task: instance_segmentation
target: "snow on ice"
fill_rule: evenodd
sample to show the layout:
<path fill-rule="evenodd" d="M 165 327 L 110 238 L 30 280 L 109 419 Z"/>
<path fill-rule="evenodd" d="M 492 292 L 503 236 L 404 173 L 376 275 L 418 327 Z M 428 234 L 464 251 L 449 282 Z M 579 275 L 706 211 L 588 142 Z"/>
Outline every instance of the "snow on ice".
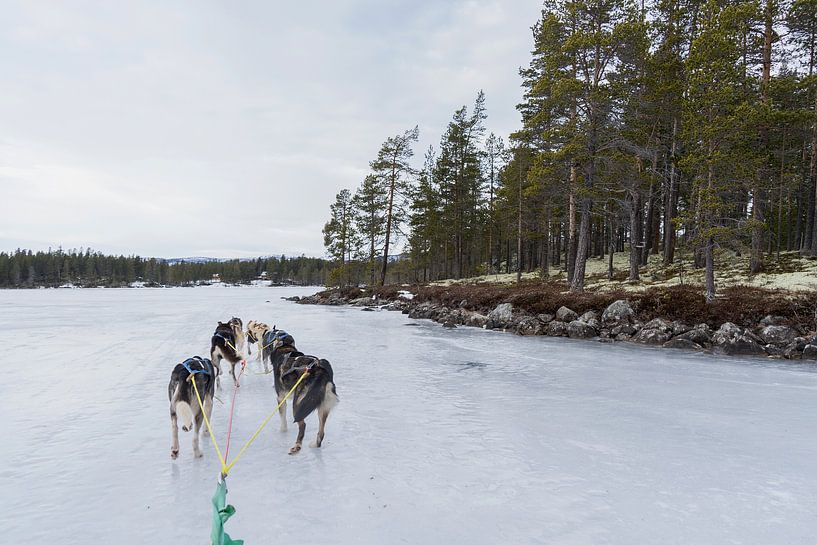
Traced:
<path fill-rule="evenodd" d="M 279 433 L 276 417 L 230 473 L 228 500 L 238 509 L 227 530 L 248 543 L 431 544 L 798 544 L 813 543 L 817 530 L 816 429 L 817 374 L 813 365 L 738 359 L 546 337 L 527 338 L 470 328 L 445 329 L 428 321 L 409 328 L 400 313 L 291 304 L 278 297 L 310 294 L 314 288 L 253 288 L 237 289 L 187 289 L 25 290 L 0 292 L 0 322 L 7 358 L 0 389 L 3 422 L 2 515 L 6 543 L 208 543 L 211 501 L 220 465 L 206 435 L 202 438 L 203 459 L 193 459 L 190 434 L 180 432 L 180 459 L 171 461 L 167 384 L 172 366 L 190 355 L 206 355 L 215 323 L 233 316 L 261 320 L 292 332 L 302 350 L 331 360 L 341 403 L 330 416 L 324 448 L 287 456 L 297 430 Z M 272 380 L 252 357 L 237 398 L 232 452 L 239 448 L 276 404 Z M 213 421 L 219 440 L 224 441 L 227 407 L 216 402 Z M 307 423 L 306 445 L 317 431 L 314 414 Z M 228 403 L 231 381 L 224 381 L 221 399 Z"/>

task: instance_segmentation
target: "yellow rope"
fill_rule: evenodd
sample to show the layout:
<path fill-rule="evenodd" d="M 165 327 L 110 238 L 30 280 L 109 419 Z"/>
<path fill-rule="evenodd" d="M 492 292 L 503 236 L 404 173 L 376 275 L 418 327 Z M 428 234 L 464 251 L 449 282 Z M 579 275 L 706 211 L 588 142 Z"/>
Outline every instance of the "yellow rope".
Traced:
<path fill-rule="evenodd" d="M 216 451 L 222 467 L 222 474 L 226 477 L 228 469 L 224 458 L 221 453 L 212 430 L 207 414 L 203 406 L 201 398 L 196 384 L 195 375 L 193 375 L 192 382 L 201 411 L 204 417 L 205 423 L 209 434 Z"/>
<path fill-rule="evenodd" d="M 268 416 L 235 457 L 231 463 L 227 465 L 224 458 L 221 453 L 212 430 L 209 420 L 204 409 L 195 379 L 192 380 L 197 399 L 204 418 L 207 429 L 222 466 L 222 475 L 226 477 L 234 465 L 247 449 L 254 441 L 275 414 L 291 395 L 298 386 L 308 374 L 306 370 L 299 378 L 273 412 Z"/>
<path fill-rule="evenodd" d="M 246 450 L 251 445 L 267 424 L 269 421 L 287 400 L 295 389 L 308 374 L 308 371 L 305 371 L 272 413 L 268 416 L 253 435 L 242 448 L 232 461 L 223 472 L 225 477 L 231 469 Z"/>

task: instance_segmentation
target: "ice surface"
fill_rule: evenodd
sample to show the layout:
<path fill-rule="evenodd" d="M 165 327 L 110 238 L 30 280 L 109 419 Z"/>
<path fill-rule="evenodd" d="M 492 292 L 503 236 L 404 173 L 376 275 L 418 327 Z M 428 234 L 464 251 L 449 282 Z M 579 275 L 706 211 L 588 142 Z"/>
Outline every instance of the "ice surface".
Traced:
<path fill-rule="evenodd" d="M 334 366 L 340 403 L 329 420 L 324 448 L 287 456 L 296 432 L 279 433 L 277 416 L 230 473 L 228 500 L 238 509 L 227 530 L 248 543 L 377 544 L 806 544 L 817 540 L 817 373 L 812 365 L 720 358 L 690 353 L 542 337 L 522 337 L 470 328 L 447 329 L 392 312 L 292 304 L 279 297 L 313 293 L 310 288 L 146 289 L 0 291 L 0 322 L 7 360 L 0 384 L 3 543 L 207 544 L 211 500 L 220 466 L 206 435 L 202 440 L 204 459 L 192 458 L 191 435 L 180 431 L 181 455 L 171 461 L 167 387 L 171 366 L 189 356 L 206 353 L 216 321 L 235 315 L 276 325 L 292 333 L 303 351 L 328 358 Z M 237 449 L 275 405 L 271 376 L 250 374 L 238 393 L 232 451 Z M 216 402 L 213 419 L 220 442 L 225 437 L 226 407 Z M 314 439 L 315 415 L 308 422 L 306 443 Z M 229 381 L 219 397 L 229 401 Z M 260 370 L 253 356 L 249 369 Z"/>

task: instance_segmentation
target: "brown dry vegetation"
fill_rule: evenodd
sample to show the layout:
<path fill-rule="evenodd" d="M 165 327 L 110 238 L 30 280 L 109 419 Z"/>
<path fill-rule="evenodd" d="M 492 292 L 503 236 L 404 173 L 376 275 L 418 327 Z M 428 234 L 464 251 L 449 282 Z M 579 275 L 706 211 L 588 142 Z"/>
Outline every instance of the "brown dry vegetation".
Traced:
<path fill-rule="evenodd" d="M 744 327 L 755 327 L 764 316 L 771 314 L 785 317 L 789 324 L 805 331 L 815 330 L 815 310 L 817 306 L 817 292 L 789 292 L 742 286 L 726 288 L 711 306 L 707 304 L 699 287 L 679 286 L 651 288 L 641 292 L 609 291 L 590 291 L 580 294 L 568 293 L 566 284 L 559 282 L 544 283 L 532 281 L 514 285 L 481 284 L 441 286 L 421 286 L 411 290 L 416 292 L 415 301 L 428 301 L 442 304 L 449 307 L 459 307 L 464 300 L 464 308 L 481 312 L 491 311 L 498 303 L 509 302 L 517 308 L 533 314 L 554 312 L 563 305 L 581 314 L 588 310 L 602 311 L 616 299 L 628 299 L 642 321 L 658 317 L 690 324 L 706 323 L 715 328 L 728 321 Z"/>

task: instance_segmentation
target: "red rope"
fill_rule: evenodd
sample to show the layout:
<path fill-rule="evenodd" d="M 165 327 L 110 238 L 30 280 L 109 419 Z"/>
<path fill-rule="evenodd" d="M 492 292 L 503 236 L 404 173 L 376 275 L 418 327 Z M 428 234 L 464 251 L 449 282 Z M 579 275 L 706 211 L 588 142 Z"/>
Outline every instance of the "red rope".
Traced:
<path fill-rule="evenodd" d="M 246 360 L 242 359 L 241 366 L 241 370 L 239 374 L 238 378 L 234 386 L 234 390 L 231 403 L 230 414 L 228 424 L 228 429 L 226 441 L 226 447 L 224 457 L 225 463 L 228 458 L 228 456 L 230 445 L 232 427 L 234 407 L 237 390 L 239 385 L 240 379 L 244 372 L 246 364 Z"/>

